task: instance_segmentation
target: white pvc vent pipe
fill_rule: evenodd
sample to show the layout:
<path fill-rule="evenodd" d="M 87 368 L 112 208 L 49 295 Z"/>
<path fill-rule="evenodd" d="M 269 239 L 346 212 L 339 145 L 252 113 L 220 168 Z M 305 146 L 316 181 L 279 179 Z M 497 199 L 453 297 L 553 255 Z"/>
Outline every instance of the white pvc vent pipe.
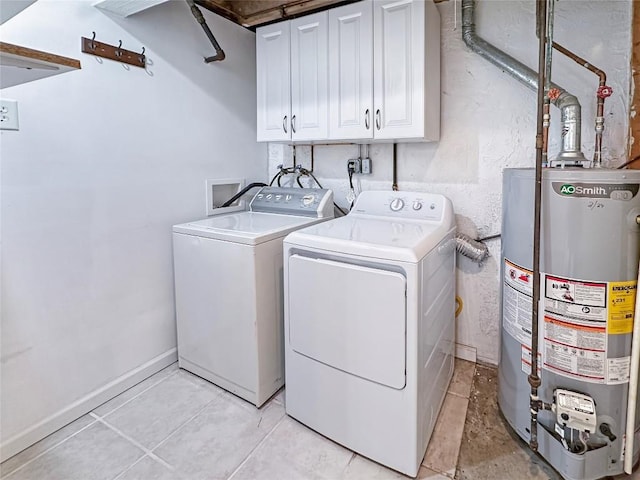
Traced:
<path fill-rule="evenodd" d="M 638 292 L 638 286 L 640 286 L 640 265 L 639 263 L 638 280 L 636 287 L 636 296 L 632 340 L 632 344 L 630 364 L 630 375 L 628 393 L 627 412 L 624 455 L 624 468 L 625 474 L 632 474 L 634 445 L 637 394 L 640 369 L 640 295 Z"/>

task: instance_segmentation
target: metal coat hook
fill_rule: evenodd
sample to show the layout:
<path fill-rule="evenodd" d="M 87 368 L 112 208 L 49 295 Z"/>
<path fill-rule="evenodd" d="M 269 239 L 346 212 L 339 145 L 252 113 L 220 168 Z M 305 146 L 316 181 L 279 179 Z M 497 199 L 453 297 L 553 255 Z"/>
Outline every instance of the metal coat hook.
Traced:
<path fill-rule="evenodd" d="M 94 30 L 91 38 L 81 37 L 81 48 L 82 52 L 127 64 L 143 68 L 146 66 L 145 47 L 142 47 L 142 53 L 127 50 L 122 48 L 122 40 L 119 40 L 118 47 L 95 40 L 96 34 Z"/>

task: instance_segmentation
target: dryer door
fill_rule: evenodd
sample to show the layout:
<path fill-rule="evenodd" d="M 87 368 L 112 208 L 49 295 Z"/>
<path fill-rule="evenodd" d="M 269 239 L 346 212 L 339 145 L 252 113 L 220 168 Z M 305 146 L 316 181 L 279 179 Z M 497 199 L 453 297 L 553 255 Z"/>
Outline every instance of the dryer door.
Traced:
<path fill-rule="evenodd" d="M 406 383 L 405 363 L 406 297 L 406 278 L 399 273 L 327 260 L 293 255 L 288 259 L 289 321 L 288 341 L 294 351 L 342 371 L 397 389 L 403 389 Z"/>

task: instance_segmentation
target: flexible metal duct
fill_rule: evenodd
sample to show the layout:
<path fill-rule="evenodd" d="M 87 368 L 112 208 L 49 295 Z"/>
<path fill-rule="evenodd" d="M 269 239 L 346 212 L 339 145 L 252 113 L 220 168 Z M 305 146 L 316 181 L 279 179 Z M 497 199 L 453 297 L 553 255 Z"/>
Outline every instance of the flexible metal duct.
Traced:
<path fill-rule="evenodd" d="M 462 233 L 457 233 L 455 238 L 456 240 L 456 248 L 457 252 L 469 258 L 480 265 L 489 255 L 488 247 L 483 243 L 473 239 L 467 235 Z"/>
<path fill-rule="evenodd" d="M 462 36 L 465 43 L 470 49 L 498 67 L 511 76 L 533 90 L 537 90 L 538 84 L 537 73 L 530 68 L 478 36 L 475 31 L 475 0 L 462 0 Z M 552 83 L 551 88 L 558 90 L 560 94 L 551 99 L 552 103 L 561 110 L 562 146 L 555 162 L 568 163 L 590 164 L 581 151 L 581 107 L 577 98 L 558 85 Z"/>

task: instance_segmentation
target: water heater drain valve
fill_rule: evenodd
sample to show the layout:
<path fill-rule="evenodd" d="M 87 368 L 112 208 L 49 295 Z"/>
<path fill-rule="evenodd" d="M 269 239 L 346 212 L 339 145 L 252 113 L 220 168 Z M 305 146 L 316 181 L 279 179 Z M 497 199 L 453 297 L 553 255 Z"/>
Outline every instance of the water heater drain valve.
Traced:
<path fill-rule="evenodd" d="M 560 389 L 556 389 L 554 393 L 556 418 L 558 425 L 583 432 L 592 433 L 596 432 L 597 419 L 596 414 L 595 401 L 590 396 L 568 390 Z"/>

